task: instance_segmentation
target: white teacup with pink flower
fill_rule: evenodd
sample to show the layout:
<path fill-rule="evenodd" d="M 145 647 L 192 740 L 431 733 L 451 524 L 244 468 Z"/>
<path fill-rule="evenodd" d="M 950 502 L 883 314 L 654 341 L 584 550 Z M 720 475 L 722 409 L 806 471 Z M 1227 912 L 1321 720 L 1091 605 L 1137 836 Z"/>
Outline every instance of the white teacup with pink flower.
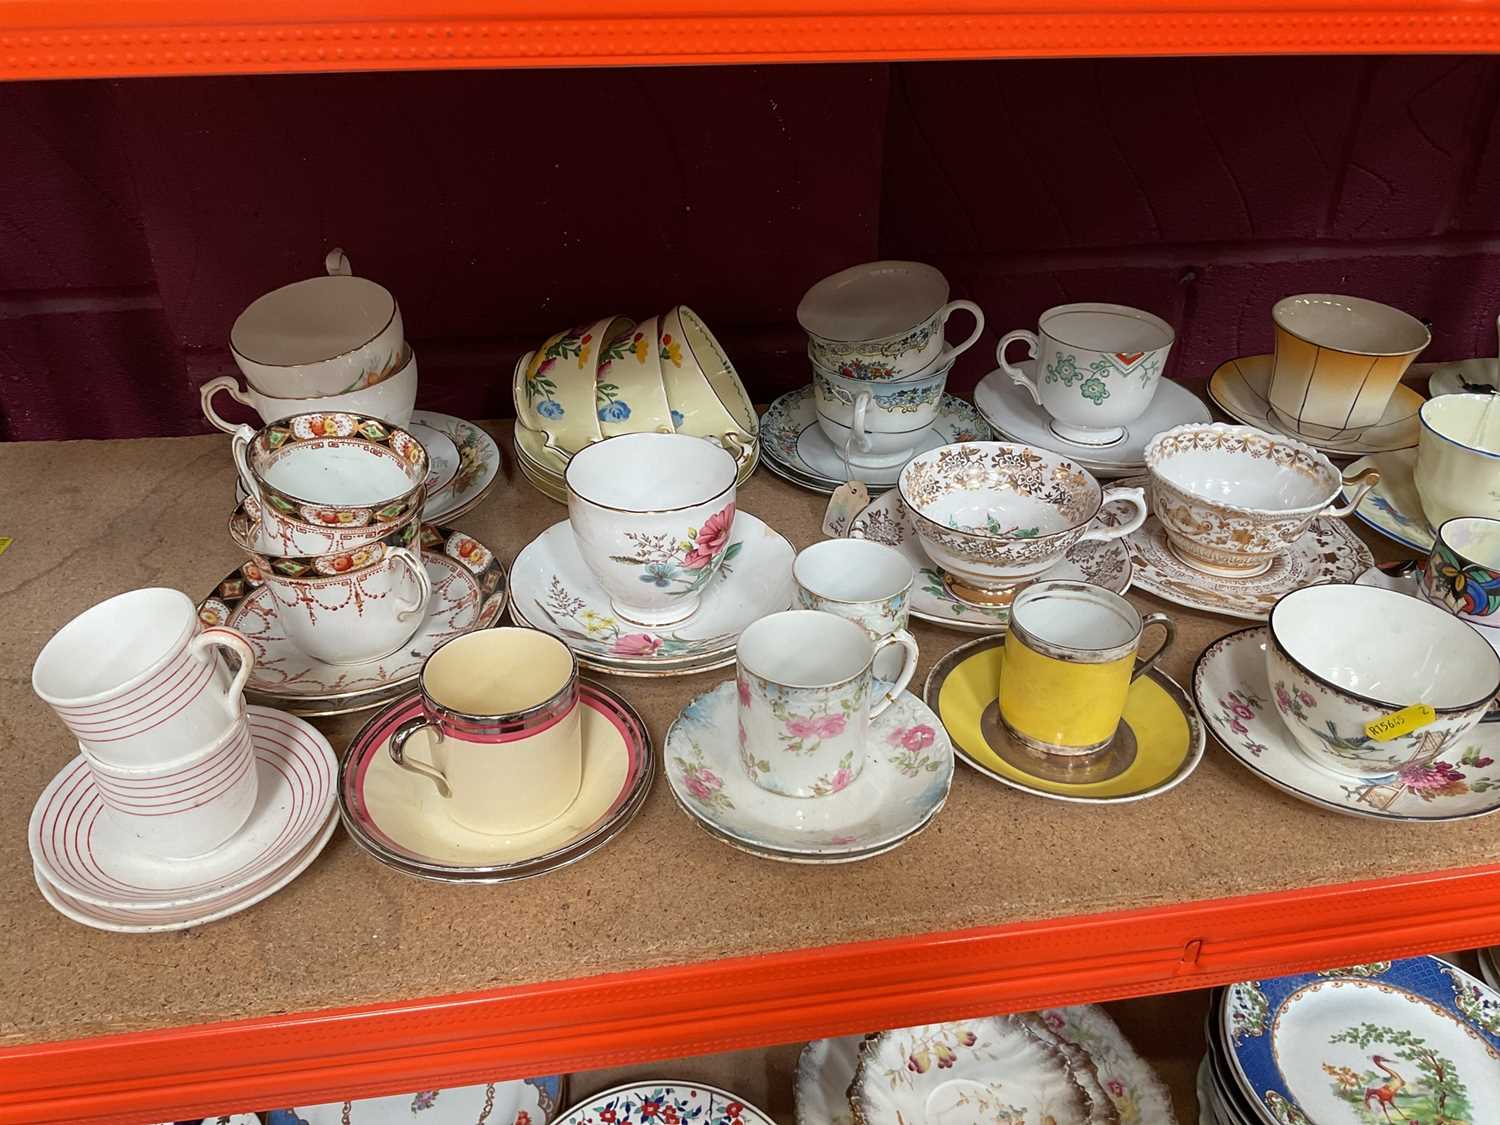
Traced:
<path fill-rule="evenodd" d="M 565 472 L 570 521 L 582 558 L 608 595 L 613 612 L 622 620 L 649 627 L 677 624 L 694 615 L 720 566 L 731 540 L 735 514 L 737 466 L 734 458 L 716 443 L 684 434 L 634 433 L 603 439 L 574 454 Z"/>
<path fill-rule="evenodd" d="M 737 647 L 738 741 L 741 763 L 751 780 L 762 788 L 788 797 L 817 798 L 840 792 L 857 778 L 864 764 L 871 720 L 882 714 L 906 687 L 916 670 L 918 646 L 909 632 L 899 629 L 877 642 L 851 620 L 819 611 L 787 611 L 762 618 L 744 629 Z M 900 648 L 904 655 L 903 665 L 886 692 L 876 700 L 873 667 L 877 655 L 888 648 Z"/>

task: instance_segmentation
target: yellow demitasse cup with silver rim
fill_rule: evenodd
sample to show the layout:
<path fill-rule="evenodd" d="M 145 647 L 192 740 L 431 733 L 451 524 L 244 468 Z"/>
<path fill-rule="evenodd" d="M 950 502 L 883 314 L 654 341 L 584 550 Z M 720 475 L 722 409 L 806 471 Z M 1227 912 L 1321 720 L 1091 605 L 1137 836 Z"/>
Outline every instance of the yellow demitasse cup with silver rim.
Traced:
<path fill-rule="evenodd" d="M 1093 754 L 1109 746 L 1120 724 L 1131 683 L 1150 669 L 1171 644 L 1176 630 L 1169 616 L 1157 612 L 1143 617 L 1128 600 L 1101 587 L 1082 582 L 1054 581 L 1037 583 L 1022 590 L 1012 604 L 998 693 L 1000 720 L 1013 737 L 1034 752 L 1071 756 Z M 1160 625 L 1165 633 L 1161 644 L 1148 659 L 1137 661 L 1142 634 L 1149 625 Z"/>

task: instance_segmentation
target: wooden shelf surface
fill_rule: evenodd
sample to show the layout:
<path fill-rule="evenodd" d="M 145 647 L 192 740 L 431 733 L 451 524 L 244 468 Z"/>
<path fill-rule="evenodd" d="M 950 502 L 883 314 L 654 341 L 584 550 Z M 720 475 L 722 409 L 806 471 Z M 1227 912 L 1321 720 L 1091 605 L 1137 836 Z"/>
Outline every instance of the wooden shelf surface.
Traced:
<path fill-rule="evenodd" d="M 594 0 L 566 3 L 511 0 L 454 0 L 441 6 L 420 0 L 123 0 L 0 0 L 0 79 L 600 65 L 638 65 L 1026 57 L 1373 53 L 1478 53 L 1500 49 L 1500 7 L 1492 0 L 1217 0 L 1144 3 L 1139 0 L 898 0 L 825 0 L 815 5 L 755 0 L 726 5 L 690 0 Z"/>
<path fill-rule="evenodd" d="M 1091 809 L 1024 796 L 960 767 L 948 806 L 925 834 L 888 856 L 848 867 L 803 869 L 754 859 L 708 839 L 677 809 L 662 781 L 629 831 L 585 862 L 543 878 L 501 887 L 450 887 L 413 880 L 376 864 L 340 833 L 305 876 L 245 914 L 186 933 L 132 937 L 85 930 L 51 911 L 34 888 L 23 830 L 36 795 L 71 753 L 61 726 L 28 687 L 32 659 L 57 626 L 107 594 L 163 583 L 200 595 L 239 562 L 224 530 L 233 484 L 226 437 L 0 445 L 0 533 L 15 540 L 0 560 L 0 677 L 7 704 L 0 723 L 8 774 L 0 793 L 0 935 L 0 1123 L 160 1120 L 727 1050 L 941 1018 L 1194 988 L 1247 976 L 1500 942 L 1500 818 L 1424 827 L 1348 819 L 1296 802 L 1256 780 L 1212 743 L 1198 772 L 1174 792 L 1141 803 Z M 532 490 L 513 474 L 461 524 L 507 559 L 566 511 Z M 814 542 L 824 501 L 761 472 L 740 493 L 741 508 L 767 518 L 799 546 Z M 675 679 L 610 681 L 642 711 L 658 743 L 679 707 L 728 673 Z M 1177 615 L 1180 641 L 1163 666 L 1182 683 L 1205 644 L 1240 625 L 1133 596 Z M 967 636 L 923 624 L 917 630 L 926 666 Z M 355 717 L 319 722 L 340 749 L 361 722 Z"/>

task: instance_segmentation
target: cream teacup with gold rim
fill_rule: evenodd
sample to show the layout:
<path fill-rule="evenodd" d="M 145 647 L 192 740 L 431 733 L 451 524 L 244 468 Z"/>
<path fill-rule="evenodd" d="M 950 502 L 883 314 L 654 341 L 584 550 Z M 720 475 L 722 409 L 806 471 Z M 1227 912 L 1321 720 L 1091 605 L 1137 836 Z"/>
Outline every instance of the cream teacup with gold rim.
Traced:
<path fill-rule="evenodd" d="M 915 672 L 919 653 L 913 636 L 901 629 L 876 642 L 856 622 L 818 611 L 792 610 L 766 616 L 746 627 L 737 645 L 738 736 L 741 762 L 752 781 L 763 789 L 789 797 L 816 798 L 839 792 L 858 776 L 864 764 L 871 720 L 881 715 L 904 690 Z M 879 700 L 873 699 L 875 660 L 886 648 L 902 648 L 905 659 L 890 688 Z"/>
<path fill-rule="evenodd" d="M 1414 481 L 1428 523 L 1434 528 L 1451 519 L 1463 516 L 1500 517 L 1500 398 L 1490 394 L 1452 394 L 1430 399 L 1419 410 L 1420 425 Z"/>
<path fill-rule="evenodd" d="M 408 351 L 408 359 L 400 371 L 377 383 L 345 394 L 295 399 L 275 397 L 264 394 L 251 385 L 244 391 L 233 376 L 222 376 L 206 382 L 200 389 L 200 401 L 203 414 L 210 423 L 223 432 L 235 433 L 238 427 L 223 419 L 213 407 L 213 399 L 221 393 L 256 411 L 264 423 L 275 423 L 293 415 L 312 411 L 354 413 L 381 419 L 399 427 L 406 427 L 410 422 L 418 386 L 418 370 L 414 352 Z"/>
<path fill-rule="evenodd" d="M 423 712 L 401 724 L 392 734 L 387 751 L 399 766 L 432 780 L 454 822 L 487 834 L 516 834 L 542 827 L 563 814 L 578 796 L 582 780 L 582 745 L 577 661 L 565 643 L 534 629 L 500 628 L 478 631 L 449 641 L 427 658 L 419 678 Z"/>
<path fill-rule="evenodd" d="M 998 694 L 999 717 L 1007 730 L 1021 744 L 1038 753 L 1077 756 L 1093 754 L 1110 746 L 1119 727 L 1131 684 L 1154 665 L 1170 646 L 1176 630 L 1166 613 L 1143 616 L 1122 596 L 1085 582 L 1053 581 L 1036 583 L 1017 594 L 1012 604 Z M 1144 628 L 1159 624 L 1166 635 L 1150 658 L 1137 659 Z"/>

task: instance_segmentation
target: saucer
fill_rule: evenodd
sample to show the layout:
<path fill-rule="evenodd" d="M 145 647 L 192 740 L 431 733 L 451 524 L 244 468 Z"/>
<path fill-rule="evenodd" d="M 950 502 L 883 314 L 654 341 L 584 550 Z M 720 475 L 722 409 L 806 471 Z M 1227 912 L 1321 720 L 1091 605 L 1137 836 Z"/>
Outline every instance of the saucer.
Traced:
<path fill-rule="evenodd" d="M 237 833 L 211 853 L 188 860 L 161 859 L 137 853 L 127 834 L 106 815 L 92 773 L 81 755 L 73 759 L 43 791 L 30 818 L 28 837 L 33 861 L 48 883 L 67 896 L 93 905 L 126 910 L 158 910 L 204 903 L 240 890 L 284 866 L 324 829 L 333 804 L 337 760 L 327 740 L 308 723 L 268 708 L 249 706 L 248 715 L 258 764 L 258 794 L 249 818 Z"/>
<path fill-rule="evenodd" d="M 728 680 L 691 700 L 668 729 L 664 754 L 667 777 L 681 808 L 706 826 L 755 850 L 794 856 L 831 857 L 875 850 L 914 835 L 945 803 L 953 776 L 953 749 L 939 719 L 915 697 L 905 692 L 871 726 L 864 767 L 847 787 L 824 798 L 798 799 L 773 793 L 752 783 L 739 759 L 736 681 Z"/>
<path fill-rule="evenodd" d="M 287 863 L 249 884 L 225 895 L 189 905 L 160 908 L 127 909 L 102 906 L 77 900 L 52 885 L 35 865 L 32 871 L 39 890 L 50 905 L 72 920 L 93 928 L 121 933 L 150 933 L 186 930 L 236 914 L 256 904 L 285 887 L 306 869 L 321 852 L 338 827 L 338 815 L 331 811 L 317 836 Z"/>
<path fill-rule="evenodd" d="M 1334 457 L 1348 458 L 1415 447 L 1419 434 L 1418 413 L 1425 399 L 1407 384 L 1398 384 L 1380 420 L 1374 424 L 1339 438 L 1313 438 L 1300 434 L 1283 424 L 1274 414 L 1267 399 L 1273 356 L 1264 354 L 1232 359 L 1218 367 L 1209 380 L 1208 395 L 1215 405 L 1239 422 L 1293 438 Z"/>
<path fill-rule="evenodd" d="M 998 634 L 1008 628 L 1009 606 L 982 607 L 959 601 L 950 593 L 944 581 L 945 572 L 929 559 L 921 546 L 911 515 L 894 489 L 869 504 L 852 521 L 847 534 L 852 538 L 864 538 L 896 548 L 917 571 L 917 581 L 912 588 L 911 616 L 961 631 Z M 1035 581 L 1069 580 L 1089 582 L 1120 594 L 1130 587 L 1132 572 L 1130 554 L 1122 539 L 1104 542 L 1092 541 L 1077 543 L 1054 566 L 1036 576 Z M 1109 506 L 1129 509 L 1121 501 Z"/>
<path fill-rule="evenodd" d="M 229 625 L 244 634 L 256 653 L 256 661 L 245 691 L 260 700 L 322 714 L 343 712 L 305 706 L 314 701 L 352 711 L 377 706 L 389 697 L 381 695 L 415 681 L 427 656 L 446 640 L 497 623 L 508 594 L 505 569 L 489 549 L 469 535 L 451 529 L 423 525 L 422 556 L 433 587 L 427 616 L 416 633 L 397 653 L 359 664 L 331 666 L 306 655 L 288 640 L 278 620 L 271 592 L 263 586 L 258 568 L 249 561 L 219 583 L 214 592 L 199 605 L 199 615 L 206 625 Z"/>
<path fill-rule="evenodd" d="M 844 466 L 842 455 L 818 425 L 811 384 L 779 396 L 761 418 L 760 439 L 768 469 L 798 485 L 828 494 L 851 478 Z M 973 406 L 954 395 L 945 393 L 935 423 L 912 455 L 954 442 L 990 439 L 990 429 Z M 853 478 L 863 480 L 872 490 L 892 488 L 898 481 L 903 465 L 869 468 L 853 465 Z"/>
<path fill-rule="evenodd" d="M 423 521 L 429 523 L 449 522 L 465 514 L 482 501 L 499 477 L 501 465 L 500 449 L 494 439 L 479 426 L 450 415 L 418 410 L 413 413 L 409 430 L 428 449 L 430 466 L 428 499 L 423 510 Z"/>
<path fill-rule="evenodd" d="M 1373 555 L 1342 519 L 1320 516 L 1289 550 L 1276 558 L 1264 574 L 1246 578 L 1211 575 L 1186 565 L 1170 548 L 1165 529 L 1153 514 L 1139 529 L 1127 537 L 1135 586 L 1177 605 L 1246 620 L 1264 621 L 1280 596 L 1299 587 L 1329 582 L 1349 583 L 1374 563 Z M 1147 486 L 1145 476 L 1119 481 L 1121 485 Z"/>
<path fill-rule="evenodd" d="M 771 1118 L 737 1095 L 719 1088 L 695 1082 L 658 1080 L 625 1084 L 599 1093 L 572 1107 L 557 1121 L 557 1125 L 597 1125 L 602 1122 L 624 1125 L 650 1125 L 657 1122 L 680 1122 L 684 1125 L 775 1125 Z"/>
<path fill-rule="evenodd" d="M 1432 764 L 1378 779 L 1347 777 L 1313 764 L 1284 725 L 1273 704 L 1265 663 L 1266 628 L 1257 627 L 1234 632 L 1210 645 L 1196 661 L 1192 691 L 1204 720 L 1217 739 L 1240 763 L 1277 788 L 1303 800 L 1335 812 L 1385 820 L 1441 822 L 1485 816 L 1500 807 L 1500 723 L 1481 723 Z"/>
<path fill-rule="evenodd" d="M 1434 546 L 1434 534 L 1425 516 L 1414 480 L 1414 471 L 1417 455 L 1415 450 L 1403 450 L 1360 459 L 1349 465 L 1344 472 L 1346 479 L 1353 480 L 1359 474 L 1372 467 L 1380 471 L 1380 479 L 1362 500 L 1354 514 L 1362 521 L 1390 539 L 1424 555 Z M 1346 484 L 1343 489 L 1342 501 L 1348 502 L 1357 487 Z"/>
<path fill-rule="evenodd" d="M 1496 393 L 1500 388 L 1500 360 L 1493 358 L 1471 358 L 1465 360 L 1412 365 L 1412 369 L 1431 368 L 1427 392 L 1433 397 L 1456 393 Z"/>
<path fill-rule="evenodd" d="M 1125 439 L 1105 447 L 1066 440 L 1051 429 L 1051 419 L 1043 407 L 1033 401 L 1029 392 L 998 369 L 986 376 L 973 391 L 974 402 L 983 418 L 1003 438 L 1064 454 L 1096 475 L 1114 476 L 1145 472 L 1144 448 L 1156 435 L 1182 424 L 1211 422 L 1207 406 L 1187 388 L 1169 379 L 1161 379 L 1145 413 L 1127 426 Z M 1030 376 L 1034 372 L 1036 360 L 1025 360 L 1016 365 Z"/>
<path fill-rule="evenodd" d="M 1049 798 L 1080 803 L 1125 803 L 1163 793 L 1184 781 L 1200 763 L 1205 743 L 1201 725 L 1186 692 L 1163 672 L 1153 669 L 1132 683 L 1127 699 L 1123 722 L 1110 746 L 1079 766 L 1060 765 L 1012 740 L 999 718 L 997 695 L 1003 663 L 1003 639 L 990 637 L 959 646 L 940 659 L 929 674 L 923 694 L 928 706 L 940 715 L 961 759 L 978 772 L 1012 787 Z"/>
<path fill-rule="evenodd" d="M 511 835 L 485 834 L 460 826 L 449 817 L 433 782 L 395 764 L 387 751 L 391 734 L 400 723 L 423 712 L 421 693 L 409 694 L 374 716 L 352 740 L 340 771 L 338 793 L 341 817 L 352 839 L 377 859 L 406 873 L 441 881 L 499 883 L 543 874 L 580 860 L 618 835 L 636 814 L 647 795 L 655 769 L 650 736 L 642 720 L 625 700 L 596 682 L 581 680 L 584 779 L 577 799 L 557 820 L 528 832 Z M 425 740 L 431 736 L 423 730 L 412 738 Z"/>
<path fill-rule="evenodd" d="M 428 1090 L 387 1097 L 370 1098 L 267 1111 L 266 1125 L 466 1125 L 486 1121 L 486 1106 L 493 1107 L 497 1101 L 508 1106 L 513 1095 L 516 1099 L 514 1115 L 492 1117 L 486 1125 L 516 1125 L 523 1120 L 531 1125 L 548 1125 L 561 1109 L 562 1076 L 550 1076 L 521 1080 Z M 215 1119 L 206 1117 L 201 1125 L 215 1125 Z"/>
<path fill-rule="evenodd" d="M 704 592 L 700 609 L 685 622 L 655 630 L 617 621 L 605 592 L 582 558 L 569 521 L 557 522 L 523 548 L 512 564 L 513 618 L 519 623 L 549 632 L 567 644 L 587 667 L 614 672 L 685 674 L 732 661 L 738 637 L 745 627 L 762 617 L 789 608 L 794 593 L 791 571 L 795 550 L 785 538 L 749 512 L 738 510 L 720 571 Z"/>

